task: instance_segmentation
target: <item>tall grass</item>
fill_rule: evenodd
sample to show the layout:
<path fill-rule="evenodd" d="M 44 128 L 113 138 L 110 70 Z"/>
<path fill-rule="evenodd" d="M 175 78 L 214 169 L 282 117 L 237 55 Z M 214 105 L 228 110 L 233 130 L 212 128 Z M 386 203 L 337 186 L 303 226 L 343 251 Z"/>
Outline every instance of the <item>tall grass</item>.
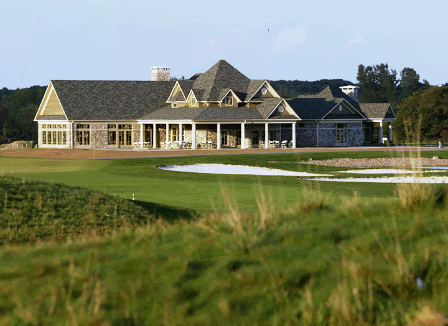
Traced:
<path fill-rule="evenodd" d="M 0 325 L 444 325 L 448 309 L 448 209 L 446 203 L 447 188 L 427 185 L 397 187 L 396 197 L 379 204 L 356 195 L 349 198 L 326 197 L 322 192 L 306 188 L 297 192 L 297 202 L 286 207 L 282 194 L 265 191 L 261 184 L 253 187 L 258 209 L 253 212 L 244 211 L 233 190 L 222 188 L 222 195 L 228 208 L 226 213 L 215 212 L 192 220 L 180 220 L 168 223 L 162 219 L 147 219 L 144 224 L 117 229 L 105 235 L 98 234 L 65 242 L 43 242 L 30 246 L 6 244 L 0 249 Z M 13 208 L 23 210 L 33 203 L 34 210 L 42 209 L 54 200 L 42 187 L 35 192 L 28 188 L 29 198 L 8 190 L 1 206 L 14 215 Z M 84 206 L 87 218 L 101 206 L 101 198 L 93 196 Z M 9 179 L 11 189 L 16 186 L 31 187 L 27 182 Z M 117 202 L 107 208 L 112 214 L 123 209 Z M 18 200 L 27 202 L 27 206 L 19 206 Z"/>

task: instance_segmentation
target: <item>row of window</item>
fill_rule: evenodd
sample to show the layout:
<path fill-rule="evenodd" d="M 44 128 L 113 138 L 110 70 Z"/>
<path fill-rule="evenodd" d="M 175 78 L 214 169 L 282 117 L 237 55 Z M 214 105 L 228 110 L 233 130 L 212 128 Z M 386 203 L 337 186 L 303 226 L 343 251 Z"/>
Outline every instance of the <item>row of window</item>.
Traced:
<path fill-rule="evenodd" d="M 67 125 L 63 124 L 42 124 L 41 127 L 41 129 L 67 129 Z"/>
<path fill-rule="evenodd" d="M 67 143 L 67 132 L 65 131 L 42 131 L 42 144 L 49 145 L 66 145 Z"/>
<path fill-rule="evenodd" d="M 108 124 L 108 144 L 113 145 L 128 146 L 132 145 L 132 124 Z M 47 130 L 50 129 L 66 129 L 67 125 L 48 124 L 42 125 L 42 129 L 48 129 L 42 131 L 42 144 L 51 145 L 67 145 L 67 132 L 63 131 Z M 78 124 L 76 127 L 76 140 L 79 145 L 90 145 L 90 125 L 86 124 Z M 336 143 L 341 144 L 346 144 L 346 123 L 336 123 Z M 170 129 L 169 139 L 172 141 L 179 141 L 178 128 Z M 269 140 L 279 140 L 280 134 L 280 130 L 269 130 Z M 221 133 L 221 141 L 224 146 L 229 144 L 229 132 L 224 130 Z M 145 130 L 145 139 L 151 139 L 152 136 L 150 130 Z M 241 131 L 237 131 L 237 144 L 241 142 Z M 370 141 L 370 130 L 366 134 L 366 141 Z M 182 129 L 182 139 L 185 139 L 185 129 Z M 299 123 L 299 127 L 302 127 L 303 123 Z M 264 130 L 261 135 L 264 139 Z M 285 126 L 289 126 L 289 124 L 281 124 Z"/>

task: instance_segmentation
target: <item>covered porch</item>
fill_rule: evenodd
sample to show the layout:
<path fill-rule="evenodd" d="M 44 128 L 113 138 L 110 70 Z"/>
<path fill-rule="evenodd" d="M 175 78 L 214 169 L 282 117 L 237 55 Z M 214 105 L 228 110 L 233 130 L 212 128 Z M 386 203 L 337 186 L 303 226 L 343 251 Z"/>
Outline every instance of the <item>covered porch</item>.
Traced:
<path fill-rule="evenodd" d="M 369 144 L 385 144 L 386 142 L 393 143 L 393 129 L 392 124 L 393 120 L 373 119 L 373 120 L 365 122 L 363 127 L 364 131 L 364 143 Z"/>
<path fill-rule="evenodd" d="M 140 121 L 138 124 L 138 129 L 134 131 L 133 150 L 156 149 L 213 149 L 236 148 L 242 149 L 251 148 L 296 148 L 296 121 L 245 121 L 227 121 L 213 122 L 203 121 L 199 122 L 195 121 Z"/>

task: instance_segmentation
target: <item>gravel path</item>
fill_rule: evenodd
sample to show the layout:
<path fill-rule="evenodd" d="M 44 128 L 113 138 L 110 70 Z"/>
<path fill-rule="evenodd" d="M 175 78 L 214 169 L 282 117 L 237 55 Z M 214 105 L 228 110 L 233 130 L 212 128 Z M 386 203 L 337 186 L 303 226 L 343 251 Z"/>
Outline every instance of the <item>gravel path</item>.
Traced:
<path fill-rule="evenodd" d="M 331 166 L 344 167 L 359 167 L 368 168 L 391 167 L 405 167 L 409 168 L 420 167 L 448 167 L 448 159 L 430 158 L 411 158 L 372 158 L 371 159 L 365 158 L 358 159 L 346 158 L 337 158 L 326 160 L 313 160 L 298 162 L 301 163 L 319 165 Z"/>

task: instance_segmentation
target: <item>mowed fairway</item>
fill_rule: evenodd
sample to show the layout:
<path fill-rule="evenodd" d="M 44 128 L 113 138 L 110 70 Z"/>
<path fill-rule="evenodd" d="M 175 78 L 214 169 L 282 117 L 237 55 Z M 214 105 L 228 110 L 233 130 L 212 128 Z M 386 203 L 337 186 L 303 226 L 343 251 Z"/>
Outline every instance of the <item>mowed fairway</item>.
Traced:
<path fill-rule="evenodd" d="M 309 189 L 319 189 L 328 199 L 333 198 L 340 200 L 341 195 L 351 197 L 356 192 L 361 198 L 380 200 L 393 196 L 397 185 L 389 184 L 374 184 L 329 182 L 321 183 L 297 179 L 296 177 L 236 175 L 218 175 L 165 171 L 155 168 L 159 165 L 206 163 L 218 163 L 260 166 L 295 171 L 301 171 L 317 173 L 330 173 L 344 170 L 344 168 L 317 166 L 296 163 L 302 161 L 328 159 L 334 157 L 348 157 L 352 158 L 404 156 L 403 152 L 340 152 L 335 153 L 269 154 L 196 156 L 180 157 L 98 160 L 57 160 L 33 158 L 12 158 L 0 157 L 0 173 L 10 174 L 32 180 L 38 180 L 88 188 L 129 199 L 135 194 L 135 200 L 140 204 L 157 211 L 170 209 L 169 214 L 207 213 L 216 210 L 220 211 L 228 210 L 228 198 L 232 205 L 238 205 L 238 209 L 245 212 L 258 211 L 257 200 L 262 193 L 276 204 L 286 207 L 293 205 Z M 425 156 L 439 155 L 443 157 L 447 156 L 446 152 L 431 152 L 421 154 Z M 270 163 L 274 161 L 288 163 Z"/>

